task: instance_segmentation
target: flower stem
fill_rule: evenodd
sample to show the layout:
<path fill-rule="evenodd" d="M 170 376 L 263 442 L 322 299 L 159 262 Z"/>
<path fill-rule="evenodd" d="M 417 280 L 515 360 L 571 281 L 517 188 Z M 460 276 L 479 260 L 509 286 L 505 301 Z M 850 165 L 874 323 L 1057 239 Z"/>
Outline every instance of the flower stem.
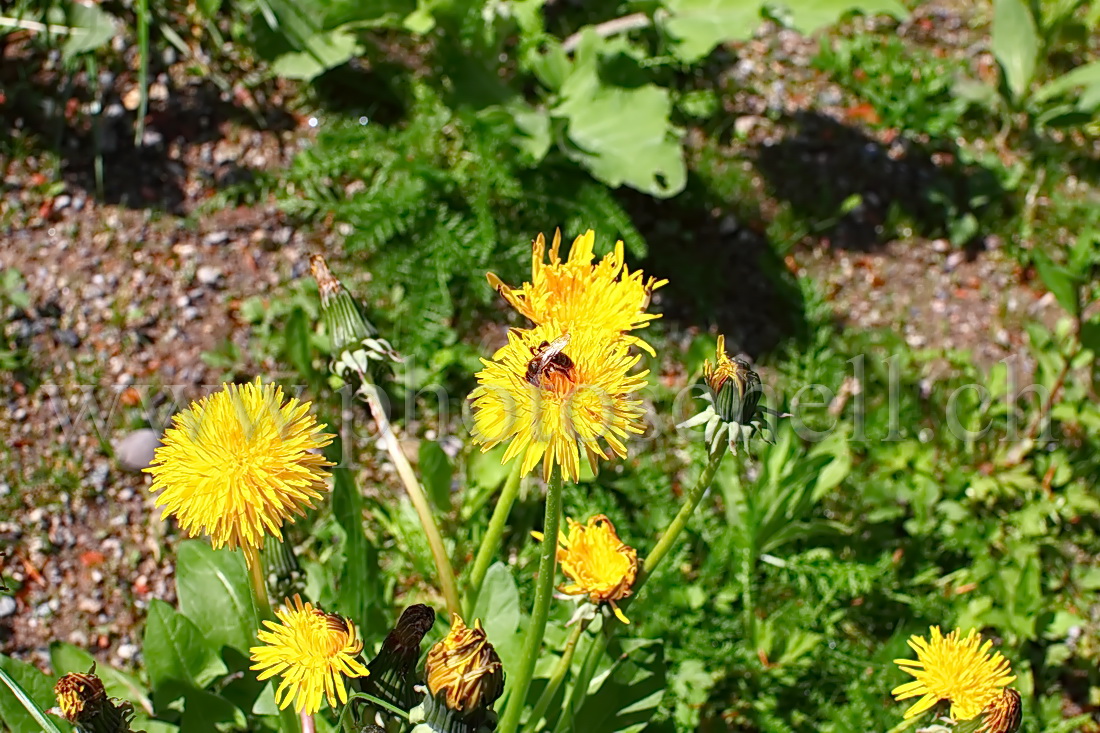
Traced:
<path fill-rule="evenodd" d="M 488 526 L 476 556 L 469 580 L 466 611 L 468 616 L 471 614 L 488 570 L 499 549 L 508 518 L 517 496 L 521 482 L 521 460 L 517 458 L 514 462 L 494 509 Z"/>
<path fill-rule="evenodd" d="M 620 601 L 620 609 L 624 611 L 637 596 L 642 587 L 657 569 L 672 549 L 704 495 L 709 488 L 728 448 L 727 441 L 720 441 L 716 449 L 711 451 L 708 463 L 677 515 L 665 530 L 657 544 L 647 557 L 632 589 L 632 595 Z M 563 707 L 563 714 L 553 733 L 564 733 L 572 729 L 574 718 L 587 698 L 588 688 L 599 661 L 607 650 L 612 635 L 620 625 L 609 618 L 605 618 L 602 632 L 596 635 L 588 651 L 580 673 L 574 681 L 569 695 Z"/>
<path fill-rule="evenodd" d="M 555 696 L 571 666 L 577 644 L 588 625 L 589 621 L 585 620 L 576 623 L 566 643 L 563 653 L 549 679 L 547 686 L 539 698 L 524 729 L 533 733 L 538 730 L 544 714 Z"/>
<path fill-rule="evenodd" d="M 262 621 L 275 619 L 269 597 L 263 565 L 258 549 L 254 547 L 244 546 L 243 550 L 245 554 L 253 600 L 258 620 L 262 626 Z M 296 733 L 300 730 L 298 718 L 292 707 L 280 708 L 279 714 L 281 733 Z"/>
<path fill-rule="evenodd" d="M 361 392 L 375 421 L 381 438 L 395 466 L 416 511 L 426 536 L 436 569 L 441 591 L 450 614 L 461 614 L 462 608 L 457 589 L 454 571 L 446 551 L 441 534 L 424 491 L 400 445 L 382 406 L 377 398 L 373 384 L 365 383 Z"/>
<path fill-rule="evenodd" d="M 665 530 L 657 544 L 646 558 L 638 578 L 633 587 L 634 596 L 656 570 L 671 550 L 680 536 L 704 495 L 709 488 L 728 448 L 727 441 L 719 441 L 718 447 L 710 453 L 710 460 L 676 516 Z"/>
<path fill-rule="evenodd" d="M 306 713 L 304 709 L 300 715 L 302 733 L 316 733 L 316 728 L 314 716 Z"/>
<path fill-rule="evenodd" d="M 517 733 L 544 636 L 555 581 L 558 538 L 562 506 L 563 476 L 558 469 L 552 477 L 548 487 L 543 532 L 545 539 L 540 546 L 541 551 L 535 597 L 522 656 L 499 727 L 500 733 Z"/>

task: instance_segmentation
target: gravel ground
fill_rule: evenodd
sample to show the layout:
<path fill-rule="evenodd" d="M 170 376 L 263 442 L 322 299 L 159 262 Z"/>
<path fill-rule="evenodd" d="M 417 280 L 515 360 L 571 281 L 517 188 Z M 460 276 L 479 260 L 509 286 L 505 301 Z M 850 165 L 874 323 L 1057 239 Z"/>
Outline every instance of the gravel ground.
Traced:
<path fill-rule="evenodd" d="M 49 640 L 61 639 L 95 650 L 99 659 L 129 667 L 139 650 L 140 619 L 150 598 L 173 600 L 172 557 L 161 550 L 177 536 L 153 509 L 146 476 L 124 468 L 104 450 L 147 424 L 159 430 L 176 408 L 220 382 L 221 370 L 206 365 L 200 355 L 231 342 L 248 355 L 249 326 L 238 313 L 242 297 L 267 296 L 308 272 L 308 252 L 333 247 L 333 232 L 295 232 L 271 203 L 209 211 L 203 206 L 219 187 L 250 171 L 283 165 L 309 133 L 309 121 L 282 117 L 278 131 L 257 131 L 244 122 L 248 115 L 207 119 L 201 113 L 207 88 L 191 84 L 178 64 L 161 83 L 170 89 L 155 103 L 143 147 L 122 151 L 107 166 L 107 203 L 90 192 L 88 175 L 67 175 L 59 189 L 46 163 L 32 156 L 4 163 L 0 223 L 5 229 L 0 266 L 17 268 L 25 278 L 30 307 L 9 309 L 7 330 L 26 346 L 32 363 L 25 373 L 0 372 L 0 430 L 8 437 L 0 451 L 0 556 L 5 574 L 21 585 L 14 597 L 0 596 L 0 650 L 45 666 Z M 793 246 L 783 266 L 820 281 L 839 319 L 851 328 L 893 327 L 914 347 L 971 349 L 979 363 L 990 364 L 1024 347 L 1020 324 L 1033 317 L 1053 318 L 1052 304 L 1023 282 L 1019 268 L 994 238 L 960 252 L 940 239 L 918 237 L 861 250 L 834 231 Z M 725 78 L 732 84 L 752 74 L 756 85 L 725 99 L 744 136 L 728 152 L 764 149 L 796 133 L 785 121 L 807 111 L 850 122 L 844 95 L 809 67 L 816 45 L 782 31 L 746 44 Z M 718 208 L 707 225 L 719 234 L 740 230 L 759 245 L 759 233 Z M 945 27 L 964 47 L 966 23 L 954 17 Z M 762 216 L 778 210 L 761 182 Z M 868 139 L 890 150 L 891 134 L 867 132 Z M 276 365 L 248 363 L 238 371 L 270 373 Z M 234 101 L 219 96 L 219 109 Z M 755 280 L 751 265 L 742 277 Z"/>

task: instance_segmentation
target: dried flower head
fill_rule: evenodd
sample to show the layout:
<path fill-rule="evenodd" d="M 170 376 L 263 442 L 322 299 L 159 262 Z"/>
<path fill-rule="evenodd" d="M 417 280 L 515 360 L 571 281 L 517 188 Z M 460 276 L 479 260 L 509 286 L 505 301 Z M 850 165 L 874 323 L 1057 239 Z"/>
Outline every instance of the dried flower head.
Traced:
<path fill-rule="evenodd" d="M 528 331 L 512 330 L 507 345 L 498 350 L 491 360 L 482 360 L 485 368 L 477 374 L 479 385 L 470 395 L 474 413 L 473 440 L 487 450 L 501 443 L 509 444 L 503 459 L 504 463 L 521 454 L 521 470 L 526 475 L 542 459 L 544 478 L 548 479 L 554 465 L 560 465 L 564 475 L 575 481 L 579 478 L 579 450 L 583 448 L 595 472 L 598 458 L 609 458 L 604 444 L 621 457 L 626 455 L 625 437 L 643 432 L 641 400 L 632 399 L 630 394 L 644 386 L 647 371 L 631 374 L 639 359 L 622 339 L 610 339 L 605 332 L 586 330 L 567 333 L 552 323 Z"/>
<path fill-rule="evenodd" d="M 261 682 L 278 674 L 283 678 L 274 695 L 281 708 L 286 708 L 294 700 L 296 711 L 314 715 L 320 708 L 324 696 L 332 707 L 348 702 L 344 679 L 365 676 L 370 673 L 357 658 L 363 647 L 352 621 L 338 615 L 325 613 L 295 595 L 293 599 L 287 599 L 284 607 L 274 611 L 280 623 L 264 620 L 267 630 L 258 631 L 258 639 L 265 645 L 251 648 L 252 670 L 260 671 L 258 678 Z"/>
<path fill-rule="evenodd" d="M 962 721 L 973 719 L 1002 697 L 1004 688 L 1017 678 L 1011 674 L 1010 663 L 998 652 L 991 654 L 992 641 L 982 642 L 982 637 L 973 629 L 962 639 L 958 628 L 944 636 L 939 626 L 930 629 L 930 640 L 914 635 L 908 642 L 917 654 L 917 660 L 899 659 L 894 662 L 916 679 L 895 688 L 892 693 L 899 701 L 920 695 L 920 699 L 906 711 L 905 718 L 916 716 L 928 710 L 942 699 L 951 702 L 951 718 Z"/>
<path fill-rule="evenodd" d="M 428 654 L 425 671 L 428 690 L 435 699 L 443 702 L 449 710 L 466 713 L 488 710 L 503 692 L 504 674 L 500 659 L 481 626 L 480 620 L 476 620 L 472 628 L 467 627 L 461 618 L 455 613 L 452 617 L 452 626 L 447 636 L 432 647 Z"/>
<path fill-rule="evenodd" d="M 624 625 L 630 623 L 616 603 L 629 596 L 638 571 L 638 560 L 636 550 L 623 543 L 610 520 L 603 514 L 591 517 L 585 525 L 567 517 L 569 531 L 560 535 L 557 557 L 564 573 L 573 582 L 558 587 L 561 592 L 570 595 L 585 595 L 594 603 L 607 602 Z M 542 533 L 534 533 L 536 539 L 543 540 Z"/>
<path fill-rule="evenodd" d="M 982 725 L 974 733 L 1015 733 L 1019 728 L 1022 722 L 1022 710 L 1020 693 L 1011 688 L 1004 688 L 1000 696 L 988 705 L 982 714 Z"/>
<path fill-rule="evenodd" d="M 295 514 L 300 515 L 326 490 L 327 466 L 332 465 L 318 452 L 333 439 L 309 412 L 310 404 L 284 398 L 281 388 L 271 384 L 263 385 L 259 379 L 246 385 L 226 384 L 221 391 L 196 402 L 174 417 L 174 426 L 168 429 L 151 466 L 145 470 L 153 475 L 151 491 L 163 490 L 155 502 L 164 508 L 164 516 L 174 515 L 188 536 L 209 535 L 215 549 L 243 547 L 251 564 L 267 533 L 281 539 L 281 525 Z"/>
<path fill-rule="evenodd" d="M 95 675 L 93 665 L 91 673 L 71 673 L 64 676 L 56 683 L 54 690 L 63 717 L 70 722 L 76 722 L 88 716 L 97 714 L 100 708 L 107 700 L 106 692 L 102 681 Z"/>
<path fill-rule="evenodd" d="M 518 311 L 537 325 L 556 323 L 568 332 L 582 327 L 599 330 L 617 337 L 644 326 L 660 315 L 646 313 L 653 290 L 667 284 L 667 280 L 645 279 L 641 271 L 630 272 L 625 262 L 623 242 L 617 242 L 614 249 L 596 263 L 594 251 L 595 233 L 591 229 L 574 240 L 567 260 L 563 262 L 560 256 L 561 230 L 555 232 L 549 255 L 549 262 L 544 261 L 547 243 L 540 233 L 532 246 L 532 280 L 518 288 L 507 287 L 495 274 L 488 273 L 489 283 Z M 640 339 L 628 335 L 626 340 L 653 353 L 652 347 Z"/>

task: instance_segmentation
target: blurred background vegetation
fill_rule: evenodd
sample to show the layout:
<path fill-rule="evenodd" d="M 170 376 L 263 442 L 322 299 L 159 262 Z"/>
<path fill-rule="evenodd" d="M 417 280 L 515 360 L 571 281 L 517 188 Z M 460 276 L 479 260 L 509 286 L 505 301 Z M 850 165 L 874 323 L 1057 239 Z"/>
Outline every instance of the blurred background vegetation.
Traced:
<path fill-rule="evenodd" d="M 151 220 L 175 217 L 194 230 L 219 212 L 272 205 L 295 232 L 316 232 L 335 271 L 369 304 L 378 327 L 409 359 L 388 389 L 403 436 L 432 473 L 428 481 L 459 568 L 475 549 L 504 469 L 467 447 L 460 416 L 480 358 L 501 342 L 508 318 L 483 276 L 490 269 L 512 284 L 525 278 L 533 235 L 560 227 L 567 240 L 593 227 L 602 252 L 622 238 L 631 264 L 670 281 L 656 296 L 650 392 L 655 428 L 630 458 L 569 490 L 566 515 L 608 514 L 627 541 L 645 549 L 675 513 L 679 494 L 705 460 L 698 436 L 674 430 L 676 394 L 696 380 L 718 332 L 754 360 L 793 418 L 749 460 L 729 461 L 681 551 L 632 608 L 635 654 L 592 703 L 590 733 L 621 731 L 887 731 L 902 720 L 888 690 L 904 681 L 890 661 L 906 654 L 905 638 L 936 624 L 984 629 L 1013 662 L 1025 700 L 1025 731 L 1100 731 L 1100 542 L 1097 266 L 1100 262 L 1100 1 L 1058 0 L 923 3 L 893 0 L 653 0 L 593 3 L 570 0 L 351 0 L 14 1 L 0 15 L 0 153 L 5 161 L 0 226 L 15 253 L 30 230 L 52 227 L 62 191 L 80 190 L 105 207 L 153 212 Z M 360 445 L 367 496 L 334 500 L 298 539 L 312 597 L 363 622 L 368 640 L 380 641 L 396 608 L 430 596 L 431 562 L 414 515 Z M 205 349 L 203 363 L 222 379 L 276 370 L 308 390 L 334 420 L 342 406 L 323 376 L 326 344 L 309 278 L 288 279 L 262 298 L 239 287 L 238 334 Z M 14 256 L 0 277 L 0 368 L 19 395 L 37 393 L 45 358 L 20 323 L 50 303 Z M 222 133 L 205 121 L 277 135 L 285 157 L 276 165 L 237 160 L 192 192 L 172 148 Z M 528 595 L 540 494 L 532 482 L 508 529 L 508 568 L 490 575 L 496 600 Z M 23 487 L 65 486 L 64 476 L 23 470 L 9 453 L 3 505 L 13 516 L 52 502 Z M 526 601 L 489 629 L 507 666 Z M 9 633 L 4 650 L 26 658 L 34 646 Z M 238 728 L 243 717 L 228 712 L 219 727 Z M 798 392 L 808 384 L 825 385 L 827 395 Z M 823 432 L 811 442 L 791 424 Z M 556 645 L 569 610 L 559 606 Z M 92 450 L 111 451 L 102 435 Z"/>

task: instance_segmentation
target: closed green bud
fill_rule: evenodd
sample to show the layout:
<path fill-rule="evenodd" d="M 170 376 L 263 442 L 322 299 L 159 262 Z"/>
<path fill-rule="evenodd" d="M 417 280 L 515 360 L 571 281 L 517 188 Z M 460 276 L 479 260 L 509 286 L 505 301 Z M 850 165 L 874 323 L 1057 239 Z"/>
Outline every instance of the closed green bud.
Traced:
<path fill-rule="evenodd" d="M 761 381 L 757 373 L 743 360 L 729 358 L 725 352 L 724 336 L 718 336 L 716 362 L 713 366 L 708 359 L 704 365 L 704 374 L 705 380 L 713 395 L 715 410 L 722 421 L 750 425 L 757 416 L 761 393 Z"/>

